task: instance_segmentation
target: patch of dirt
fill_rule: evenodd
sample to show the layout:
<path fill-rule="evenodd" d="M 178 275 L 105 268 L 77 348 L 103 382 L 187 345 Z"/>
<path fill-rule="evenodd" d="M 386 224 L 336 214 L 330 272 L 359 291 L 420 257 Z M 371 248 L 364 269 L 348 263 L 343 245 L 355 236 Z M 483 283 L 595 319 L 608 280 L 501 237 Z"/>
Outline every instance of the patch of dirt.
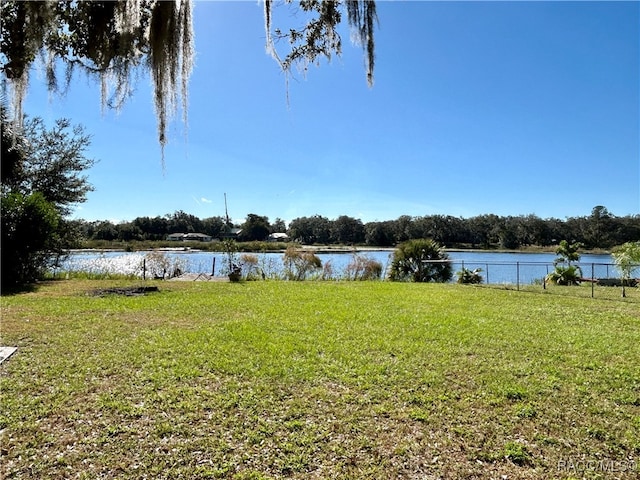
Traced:
<path fill-rule="evenodd" d="M 120 295 L 129 296 L 142 296 L 150 292 L 158 292 L 160 289 L 156 286 L 144 286 L 140 287 L 121 287 L 102 289 L 98 289 L 88 292 L 88 295 L 93 296 Z"/>

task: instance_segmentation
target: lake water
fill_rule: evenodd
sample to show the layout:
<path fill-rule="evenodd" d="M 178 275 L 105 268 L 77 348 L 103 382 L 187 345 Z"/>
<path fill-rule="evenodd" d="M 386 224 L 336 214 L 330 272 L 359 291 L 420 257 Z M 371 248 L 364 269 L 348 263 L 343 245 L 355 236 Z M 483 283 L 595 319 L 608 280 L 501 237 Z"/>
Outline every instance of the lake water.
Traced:
<path fill-rule="evenodd" d="M 554 253 L 514 253 L 471 251 L 448 251 L 455 273 L 463 267 L 473 270 L 479 267 L 485 283 L 529 284 L 539 282 L 548 273 L 553 270 L 553 262 L 556 257 Z M 79 271 L 97 274 L 122 274 L 142 276 L 143 262 L 146 258 L 147 276 L 162 274 L 162 270 L 157 261 L 150 260 L 150 252 L 87 252 L 81 251 L 72 253 L 63 265 L 61 271 Z M 217 252 L 185 251 L 166 251 L 162 253 L 171 267 L 178 266 L 182 272 L 226 275 L 227 258 L 224 253 Z M 620 275 L 614 266 L 611 255 L 583 254 L 579 263 L 585 277 L 606 278 Z M 255 255 L 258 260 L 257 266 L 268 277 L 277 277 L 283 272 L 283 253 L 260 253 Z M 347 267 L 354 257 L 354 253 L 317 253 L 324 266 L 330 261 L 334 278 L 343 278 Z M 359 254 L 380 262 L 385 273 L 390 266 L 393 251 L 360 251 Z M 236 258 L 241 259 L 242 254 L 238 254 Z"/>

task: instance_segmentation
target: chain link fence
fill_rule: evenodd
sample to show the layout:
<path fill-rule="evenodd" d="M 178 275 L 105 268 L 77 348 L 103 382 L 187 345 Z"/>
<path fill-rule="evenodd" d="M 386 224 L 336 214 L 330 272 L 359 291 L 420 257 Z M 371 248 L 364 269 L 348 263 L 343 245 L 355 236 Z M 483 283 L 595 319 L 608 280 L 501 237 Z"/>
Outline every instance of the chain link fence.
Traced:
<path fill-rule="evenodd" d="M 554 284 L 548 281 L 548 277 L 555 269 L 555 264 L 546 262 L 474 262 L 452 259 L 451 264 L 455 273 L 465 269 L 473 271 L 477 270 L 482 279 L 482 284 L 491 287 L 497 287 L 522 291 L 533 291 L 545 293 L 595 298 L 608 298 L 640 303 L 640 278 L 632 278 L 623 281 L 619 270 L 614 263 L 593 263 L 577 262 L 571 264 L 579 268 L 580 277 L 578 285 L 564 286 Z M 636 265 L 636 269 L 640 269 L 640 265 Z"/>

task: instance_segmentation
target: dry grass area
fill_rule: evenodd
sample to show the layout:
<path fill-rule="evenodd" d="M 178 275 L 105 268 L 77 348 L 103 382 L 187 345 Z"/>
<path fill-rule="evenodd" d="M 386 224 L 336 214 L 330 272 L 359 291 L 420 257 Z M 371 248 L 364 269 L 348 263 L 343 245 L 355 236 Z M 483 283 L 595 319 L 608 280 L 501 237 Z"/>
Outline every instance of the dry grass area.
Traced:
<path fill-rule="evenodd" d="M 132 286 L 131 282 L 71 280 L 43 284 L 32 292 L 2 297 L 0 344 L 19 346 L 18 352 L 0 367 L 0 477 L 10 479 L 76 478 L 381 479 L 636 479 L 640 473 L 640 312 L 634 303 L 455 285 L 426 285 L 379 282 L 344 282 L 154 283 L 161 291 L 140 296 L 88 295 L 91 291 Z"/>

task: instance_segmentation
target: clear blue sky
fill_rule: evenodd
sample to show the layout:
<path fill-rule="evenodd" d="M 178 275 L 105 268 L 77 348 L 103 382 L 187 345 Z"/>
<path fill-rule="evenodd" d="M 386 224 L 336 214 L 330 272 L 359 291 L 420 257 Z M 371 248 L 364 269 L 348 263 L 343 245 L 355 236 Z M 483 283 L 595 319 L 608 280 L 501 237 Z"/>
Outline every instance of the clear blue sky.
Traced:
<path fill-rule="evenodd" d="M 261 2 L 196 2 L 194 11 L 197 58 L 191 81 L 188 137 L 179 119 L 172 126 L 163 170 L 148 77 L 141 77 L 136 93 L 120 113 L 101 114 L 99 86 L 79 76 L 66 97 L 49 99 L 43 82 L 34 72 L 24 112 L 51 121 L 62 116 L 84 125 L 93 138 L 88 155 L 100 161 L 87 173 L 95 189 L 73 215 L 78 219 L 124 221 L 140 216 L 166 215 L 181 210 L 202 218 L 224 214 L 224 192 L 228 198 L 230 216 L 240 222 L 249 212 L 286 220 L 318 214 L 331 218 L 347 214 L 365 222 L 435 214 L 469 217 L 486 213 L 564 218 L 589 215 L 593 206 L 604 205 L 617 216 L 640 213 L 640 19 L 638 2 L 378 2 L 375 84 L 370 90 L 366 84 L 362 49 L 351 44 L 345 26 L 343 56 L 290 80 L 288 104 L 284 76 L 265 50 L 264 22 Z M 291 8 L 284 6 L 275 10 L 274 26 L 290 26 Z"/>

